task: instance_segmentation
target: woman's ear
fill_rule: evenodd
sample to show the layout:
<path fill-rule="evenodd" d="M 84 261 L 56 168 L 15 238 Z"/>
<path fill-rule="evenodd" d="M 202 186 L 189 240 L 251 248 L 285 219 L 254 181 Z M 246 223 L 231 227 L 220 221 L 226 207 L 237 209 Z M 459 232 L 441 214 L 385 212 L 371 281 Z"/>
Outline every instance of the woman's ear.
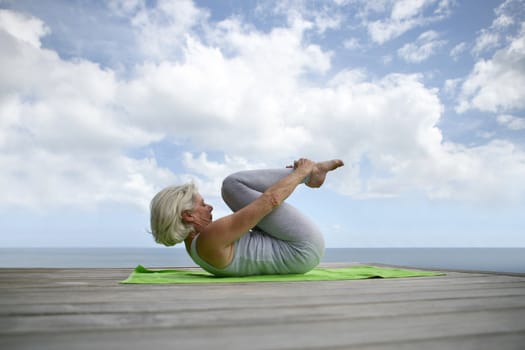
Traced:
<path fill-rule="evenodd" d="M 194 221 L 193 214 L 192 216 L 191 212 L 186 210 L 187 211 L 183 211 L 181 215 L 182 221 L 188 223 L 192 223 Z"/>

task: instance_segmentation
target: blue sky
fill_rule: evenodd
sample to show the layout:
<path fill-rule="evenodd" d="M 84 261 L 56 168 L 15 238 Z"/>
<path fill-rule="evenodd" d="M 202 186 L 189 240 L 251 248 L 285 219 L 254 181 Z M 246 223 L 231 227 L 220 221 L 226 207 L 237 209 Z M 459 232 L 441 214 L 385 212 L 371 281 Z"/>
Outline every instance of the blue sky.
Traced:
<path fill-rule="evenodd" d="M 491 1 L 430 0 L 253 1 L 59 1 L 0 0 L 0 215 L 0 247 L 41 246 L 156 246 L 147 231 L 149 199 L 164 186 L 195 179 L 203 196 L 215 207 L 215 218 L 229 213 L 219 197 L 221 179 L 232 171 L 262 167 L 283 167 L 302 155 L 314 159 L 342 158 L 347 166 L 331 175 L 322 189 L 301 188 L 289 200 L 320 224 L 329 247 L 390 247 L 525 246 L 525 5 L 523 0 Z"/>

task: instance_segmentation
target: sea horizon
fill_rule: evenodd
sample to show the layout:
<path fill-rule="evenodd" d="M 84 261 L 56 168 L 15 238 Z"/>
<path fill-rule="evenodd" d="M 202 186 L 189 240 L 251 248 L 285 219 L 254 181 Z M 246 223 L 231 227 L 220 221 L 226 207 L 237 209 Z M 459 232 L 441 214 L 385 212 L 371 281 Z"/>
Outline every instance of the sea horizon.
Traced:
<path fill-rule="evenodd" d="M 345 248 L 327 248 L 321 263 L 351 263 L 380 264 L 415 267 L 413 268 L 462 270 L 496 272 L 525 273 L 525 247 L 357 247 Z M 0 247 L 0 268 L 133 268 L 139 264 L 148 267 L 197 267 L 182 247 L 41 247 Z"/>

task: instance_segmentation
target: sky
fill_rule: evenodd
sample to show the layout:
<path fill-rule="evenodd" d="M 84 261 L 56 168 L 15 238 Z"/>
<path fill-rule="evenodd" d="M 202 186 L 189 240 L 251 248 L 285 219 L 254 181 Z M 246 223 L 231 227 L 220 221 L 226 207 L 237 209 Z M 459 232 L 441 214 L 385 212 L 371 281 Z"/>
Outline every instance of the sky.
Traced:
<path fill-rule="evenodd" d="M 525 0 L 391 0 L 275 1 L 237 0 L 213 1 L 124 0 L 102 1 L 58 0 L 0 0 L 0 247 L 157 247 L 149 233 L 149 201 L 162 187 L 194 180 L 205 199 L 215 207 L 214 218 L 230 214 L 219 195 L 223 177 L 238 170 L 283 167 L 302 157 L 318 160 L 341 158 L 347 165 L 330 174 L 322 189 L 299 188 L 288 200 L 321 226 L 328 247 L 525 247 Z"/>

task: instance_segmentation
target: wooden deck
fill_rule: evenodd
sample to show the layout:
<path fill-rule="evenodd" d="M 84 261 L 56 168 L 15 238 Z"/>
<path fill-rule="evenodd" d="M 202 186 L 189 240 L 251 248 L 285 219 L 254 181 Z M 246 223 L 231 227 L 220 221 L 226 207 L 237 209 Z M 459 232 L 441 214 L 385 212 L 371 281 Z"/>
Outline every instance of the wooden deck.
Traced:
<path fill-rule="evenodd" d="M 152 349 L 334 349 L 525 349 L 525 275 L 449 272 L 446 276 L 418 278 L 312 282 L 188 285 L 122 285 L 118 283 L 130 273 L 132 269 L 0 269 L 0 349 Z"/>

